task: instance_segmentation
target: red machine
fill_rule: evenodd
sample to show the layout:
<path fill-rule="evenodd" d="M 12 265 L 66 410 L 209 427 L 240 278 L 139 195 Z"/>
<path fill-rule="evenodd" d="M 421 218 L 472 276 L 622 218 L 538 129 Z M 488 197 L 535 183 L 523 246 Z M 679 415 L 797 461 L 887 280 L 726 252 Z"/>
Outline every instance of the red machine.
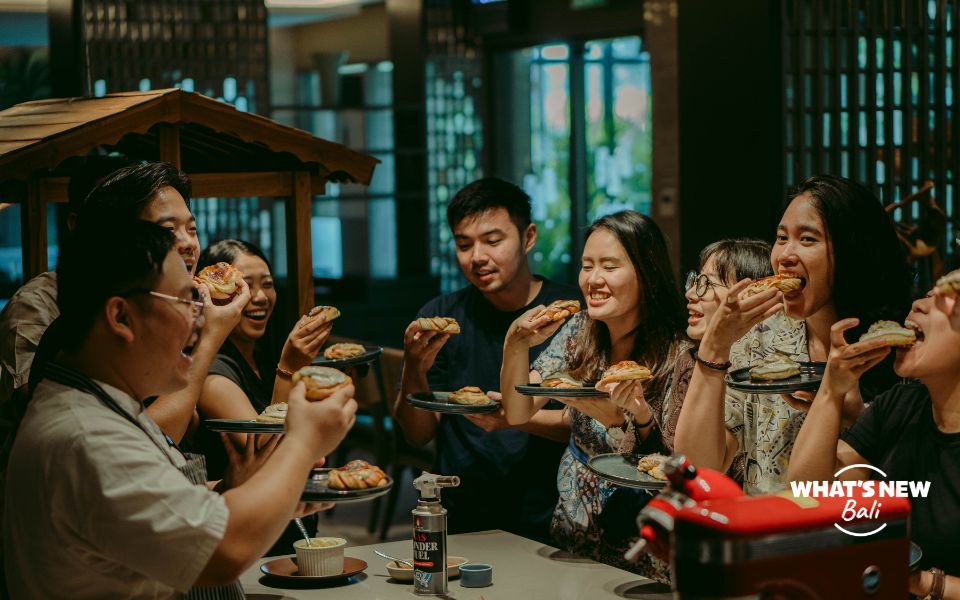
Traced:
<path fill-rule="evenodd" d="M 799 600 L 906 599 L 909 573 L 909 498 L 862 498 L 859 488 L 853 488 L 851 496 L 827 498 L 795 498 L 791 493 L 746 497 L 732 479 L 709 469 L 695 470 L 683 456 L 674 456 L 663 467 L 671 484 L 644 507 L 637 519 L 642 539 L 638 546 L 671 563 L 675 599 Z M 851 499 L 858 505 L 860 517 L 848 510 Z"/>

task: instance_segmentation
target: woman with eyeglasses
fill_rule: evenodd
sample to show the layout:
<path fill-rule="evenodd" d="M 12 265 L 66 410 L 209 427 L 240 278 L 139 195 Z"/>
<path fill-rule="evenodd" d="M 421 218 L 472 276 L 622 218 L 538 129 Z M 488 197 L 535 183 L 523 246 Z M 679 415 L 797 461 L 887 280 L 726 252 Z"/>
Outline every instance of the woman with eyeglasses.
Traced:
<path fill-rule="evenodd" d="M 776 493 L 786 488 L 788 467 L 793 445 L 814 395 L 805 391 L 790 395 L 746 394 L 725 388 L 723 379 L 727 371 L 756 365 L 776 351 L 798 362 L 826 360 L 831 344 L 831 327 L 843 318 L 859 317 L 859 326 L 846 332 L 846 340 L 855 341 L 876 320 L 900 320 L 909 304 L 909 273 L 898 238 L 880 202 L 870 191 L 853 181 L 830 175 L 817 175 L 799 184 L 795 193 L 784 201 L 770 260 L 774 271 L 803 279 L 803 287 L 785 295 L 775 288 L 746 298 L 742 296 L 751 279 L 742 280 L 728 289 L 726 299 L 705 324 L 693 377 L 677 426 L 675 452 L 685 454 L 693 465 L 726 472 L 738 454 L 745 454 L 744 491 L 749 494 Z M 897 380 L 888 359 L 870 371 L 844 399 L 845 423 L 852 423 L 864 408 L 864 401 L 893 386 Z"/>

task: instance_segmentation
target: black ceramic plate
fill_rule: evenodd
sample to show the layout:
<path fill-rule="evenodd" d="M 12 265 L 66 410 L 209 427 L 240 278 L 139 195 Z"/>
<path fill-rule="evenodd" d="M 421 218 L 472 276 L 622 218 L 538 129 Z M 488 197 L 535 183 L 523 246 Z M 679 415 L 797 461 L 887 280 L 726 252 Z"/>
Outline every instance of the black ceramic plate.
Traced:
<path fill-rule="evenodd" d="M 406 397 L 406 401 L 414 407 L 434 412 L 449 414 L 479 414 L 492 412 L 499 409 L 500 404 L 491 400 L 489 404 L 485 405 L 465 405 L 449 403 L 445 400 L 450 392 L 423 392 L 411 394 Z"/>
<path fill-rule="evenodd" d="M 347 503 L 368 501 L 387 494 L 393 485 L 393 479 L 387 475 L 385 484 L 379 487 L 360 490 L 338 490 L 327 487 L 328 474 L 331 469 L 315 469 L 307 482 L 300 501 L 309 502 L 338 503 Z"/>
<path fill-rule="evenodd" d="M 608 393 L 597 390 L 593 387 L 569 388 L 546 388 L 541 386 L 541 384 L 516 385 L 515 390 L 524 395 L 554 398 L 604 398 L 609 397 Z"/>
<path fill-rule="evenodd" d="M 728 387 L 738 391 L 754 394 L 772 394 L 791 393 L 797 391 L 814 391 L 818 389 L 824 374 L 826 363 L 822 362 L 800 362 L 801 375 L 799 375 L 779 380 L 751 380 L 749 372 L 750 368 L 738 369 L 727 374 L 724 378 Z"/>
<path fill-rule="evenodd" d="M 921 548 L 915 543 L 911 542 L 910 545 L 909 558 L 910 556 L 910 566 L 911 570 L 918 566 L 922 558 L 923 554 Z"/>
<path fill-rule="evenodd" d="M 339 368 L 373 362 L 379 358 L 383 351 L 383 347 L 365 346 L 366 353 L 359 356 L 343 359 L 325 359 L 321 353 L 318 357 L 312 364 L 312 366 L 322 366 L 334 368 Z"/>
<path fill-rule="evenodd" d="M 659 480 L 648 474 L 639 472 L 637 466 L 640 460 L 645 455 L 633 454 L 623 454 L 615 453 L 593 456 L 587 463 L 588 469 L 599 477 L 617 485 L 636 489 L 657 490 L 666 487 L 667 482 Z"/>
<path fill-rule="evenodd" d="M 204 422 L 209 430 L 216 432 L 241 433 L 268 434 L 284 434 L 284 423 L 265 423 L 252 420 L 242 420 L 212 419 Z"/>

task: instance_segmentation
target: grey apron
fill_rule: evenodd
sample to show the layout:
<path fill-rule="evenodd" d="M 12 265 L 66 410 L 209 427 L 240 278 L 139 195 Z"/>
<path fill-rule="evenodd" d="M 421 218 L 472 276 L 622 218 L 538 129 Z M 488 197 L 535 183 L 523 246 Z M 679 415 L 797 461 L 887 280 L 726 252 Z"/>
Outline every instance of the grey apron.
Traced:
<path fill-rule="evenodd" d="M 206 486 L 207 477 L 205 459 L 202 455 L 182 452 L 170 438 L 165 435 L 167 443 L 183 455 L 187 464 L 179 468 L 155 439 L 151 436 L 137 419 L 127 413 L 94 381 L 79 373 L 55 363 L 49 363 L 44 373 L 44 378 L 79 390 L 95 396 L 109 408 L 140 429 L 161 451 L 180 472 L 193 484 Z M 230 585 L 213 588 L 193 587 L 185 597 L 189 600 L 245 600 L 246 597 L 239 580 Z"/>

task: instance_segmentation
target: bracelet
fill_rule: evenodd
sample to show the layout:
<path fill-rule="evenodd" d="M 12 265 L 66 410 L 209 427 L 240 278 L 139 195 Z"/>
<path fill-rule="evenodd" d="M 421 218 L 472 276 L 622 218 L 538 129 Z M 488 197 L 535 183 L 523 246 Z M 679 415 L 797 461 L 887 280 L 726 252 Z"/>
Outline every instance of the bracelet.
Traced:
<path fill-rule="evenodd" d="M 284 369 L 278 365 L 276 369 L 276 372 L 281 375 L 291 378 L 293 378 L 292 377 L 294 373 L 290 371 Z"/>
<path fill-rule="evenodd" d="M 636 429 L 638 430 L 646 428 L 650 426 L 654 423 L 654 418 L 652 414 L 649 420 L 645 423 L 636 425 Z"/>
<path fill-rule="evenodd" d="M 929 572 L 933 575 L 933 580 L 930 593 L 926 597 L 927 599 L 936 600 L 941 599 L 945 590 L 945 573 L 938 568 L 931 568 Z"/>
<path fill-rule="evenodd" d="M 727 371 L 733 364 L 729 361 L 724 363 L 720 363 L 708 361 L 700 358 L 698 353 L 694 351 L 693 355 L 696 361 L 706 367 L 714 370 L 723 371 Z"/>

